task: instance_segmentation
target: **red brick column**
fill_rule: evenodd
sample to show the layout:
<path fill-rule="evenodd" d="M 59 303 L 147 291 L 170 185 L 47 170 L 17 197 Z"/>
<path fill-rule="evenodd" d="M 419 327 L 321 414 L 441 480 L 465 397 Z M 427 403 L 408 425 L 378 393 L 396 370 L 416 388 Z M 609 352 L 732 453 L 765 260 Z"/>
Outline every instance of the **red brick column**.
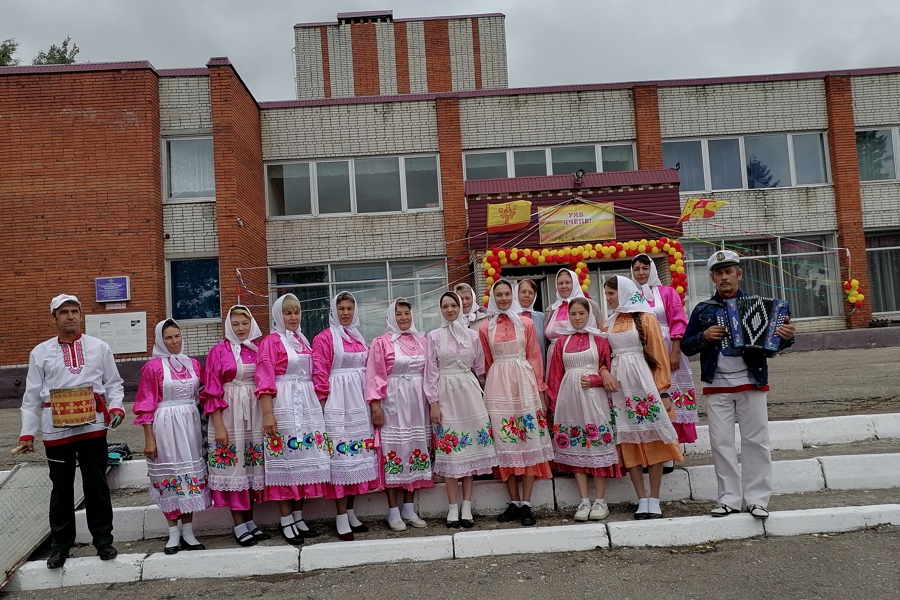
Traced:
<path fill-rule="evenodd" d="M 398 94 L 410 94 L 409 56 L 408 51 L 408 38 L 406 24 L 405 22 L 394 22 L 395 53 Z"/>
<path fill-rule="evenodd" d="M 324 92 L 324 97 L 329 98 L 332 96 L 331 87 L 330 59 L 328 40 L 327 26 L 321 26 L 320 29 L 321 46 Z"/>
<path fill-rule="evenodd" d="M 473 44 L 474 71 L 475 73 L 475 89 L 480 91 L 483 87 L 482 77 L 481 56 L 479 22 L 479 18 L 471 18 L 471 25 Z"/>
<path fill-rule="evenodd" d="M 470 282 L 471 272 L 469 261 L 469 246 L 467 239 L 468 224 L 465 204 L 459 102 L 457 98 L 438 98 L 436 102 L 444 226 L 448 264 L 448 279 L 451 286 L 460 282 Z"/>
<path fill-rule="evenodd" d="M 268 303 L 266 299 L 250 295 L 238 285 L 236 269 L 267 266 L 266 215 L 259 106 L 227 58 L 214 58 L 208 62 L 214 143 L 214 158 L 221 297 L 223 316 L 242 294 L 242 302 L 250 307 L 257 321 L 263 326 L 268 322 Z M 267 291 L 255 285 L 251 291 L 261 294 Z"/>
<path fill-rule="evenodd" d="M 452 90 L 452 84 L 449 33 L 449 20 L 424 20 L 424 31 L 428 92 L 447 92 Z"/>
<path fill-rule="evenodd" d="M 378 58 L 378 51 L 376 27 L 373 23 L 352 24 L 351 36 L 354 78 L 354 96 L 372 96 L 380 94 L 380 84 Z"/>
<path fill-rule="evenodd" d="M 862 213 L 859 171 L 854 124 L 851 79 L 847 76 L 830 76 L 825 78 L 825 87 L 828 123 L 828 146 L 835 200 L 835 205 L 838 233 L 838 246 L 849 249 L 850 255 L 849 263 L 844 252 L 841 261 L 841 279 L 845 281 L 850 273 L 857 280 L 867 296 L 871 291 L 869 284 Z M 871 321 L 871 300 L 867 297 L 863 305 L 850 315 L 852 307 L 843 301 L 848 329 L 864 327 Z"/>
<path fill-rule="evenodd" d="M 663 169 L 661 130 L 660 125 L 657 91 L 657 86 L 638 86 L 633 89 L 633 97 L 636 137 L 637 157 L 637 165 L 639 169 Z"/>

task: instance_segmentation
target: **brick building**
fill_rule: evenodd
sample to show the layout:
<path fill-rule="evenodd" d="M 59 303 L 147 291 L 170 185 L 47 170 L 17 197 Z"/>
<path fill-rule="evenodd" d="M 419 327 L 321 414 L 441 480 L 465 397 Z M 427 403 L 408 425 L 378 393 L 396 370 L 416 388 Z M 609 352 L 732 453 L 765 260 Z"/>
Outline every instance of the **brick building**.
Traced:
<path fill-rule="evenodd" d="M 550 197 L 614 202 L 619 242 L 668 234 L 683 244 L 689 305 L 710 293 L 705 261 L 713 246 L 730 245 L 751 258 L 744 266 L 749 289 L 790 299 L 801 332 L 866 326 L 874 314 L 900 313 L 900 68 L 689 80 L 508 89 L 503 15 L 395 20 L 390 12 L 339 14 L 336 22 L 295 25 L 297 100 L 257 103 L 227 59 L 214 58 L 203 68 L 158 71 L 147 62 L 0 68 L 0 136 L 8 150 L 0 155 L 0 197 L 8 222 L 1 249 L 13 282 L 0 291 L 6 314 L 0 347 L 0 366 L 22 366 L 32 345 L 53 334 L 45 309 L 51 295 L 67 290 L 83 297 L 87 315 L 114 315 L 108 304 L 94 302 L 94 278 L 121 275 L 131 277 L 131 297 L 116 309 L 147 313 L 147 348 L 152 347 L 152 324 L 169 315 L 183 322 L 189 353 L 200 356 L 221 336 L 221 314 L 237 300 L 252 305 L 261 323 L 268 320 L 269 293 L 290 289 L 304 300 L 304 330 L 311 336 L 327 324 L 327 298 L 344 288 L 358 294 L 364 331 L 370 337 L 382 331 L 384 307 L 399 295 L 416 298 L 420 330 L 437 325 L 436 301 L 448 284 L 465 280 L 484 290 L 481 261 L 486 251 L 520 238 L 489 236 L 484 222 L 487 204 L 528 198 L 538 210 Z M 713 198 L 730 202 L 713 219 L 674 224 L 686 198 Z M 626 269 L 627 260 L 587 261 L 594 295 L 602 276 Z M 852 312 L 841 286 L 849 268 L 867 296 L 862 307 Z M 504 275 L 546 277 L 560 266 L 541 264 L 505 269 Z M 119 359 L 143 360 L 147 351 L 119 354 Z"/>

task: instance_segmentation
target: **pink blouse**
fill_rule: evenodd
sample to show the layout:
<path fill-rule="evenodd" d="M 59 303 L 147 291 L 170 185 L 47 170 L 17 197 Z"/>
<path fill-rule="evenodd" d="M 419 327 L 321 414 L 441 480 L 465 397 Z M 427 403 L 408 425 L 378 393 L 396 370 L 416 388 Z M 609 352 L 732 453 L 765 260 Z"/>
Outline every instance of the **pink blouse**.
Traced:
<path fill-rule="evenodd" d="M 325 329 L 314 337 L 312 352 L 314 388 L 318 398 L 322 400 L 328 397 L 330 392 L 330 376 L 334 355 L 332 335 L 331 329 Z M 366 352 L 366 346 L 357 340 L 346 341 L 342 339 L 344 352 Z"/>
<path fill-rule="evenodd" d="M 551 400 L 550 408 L 554 409 L 563 377 L 565 373 L 565 367 L 563 361 L 563 349 L 570 354 L 584 351 L 589 348 L 589 339 L 587 333 L 577 333 L 561 336 L 556 343 L 548 368 L 547 392 Z M 610 368 L 611 360 L 611 354 L 609 345 L 606 339 L 595 335 L 594 340 L 598 350 L 599 358 L 598 368 L 603 367 Z M 598 375 L 590 375 L 591 387 L 602 387 L 602 378 Z"/>
<path fill-rule="evenodd" d="M 426 360 L 424 380 L 424 391 L 429 404 L 439 402 L 438 391 L 438 382 L 440 374 L 440 365 L 439 360 L 441 332 L 440 328 L 430 332 L 426 337 Z M 484 362 L 484 354 L 478 333 L 470 329 L 467 329 L 474 354 L 474 359 L 471 366 L 478 378 L 483 379 L 485 373 Z M 449 353 L 459 353 L 461 349 L 455 338 L 448 333 L 447 345 Z"/>
<path fill-rule="evenodd" d="M 208 415 L 217 410 L 229 408 L 224 398 L 224 385 L 234 380 L 236 375 L 236 366 L 231 346 L 231 341 L 224 340 L 212 347 L 206 360 L 205 374 L 203 390 L 200 394 L 200 400 L 204 410 L 204 414 Z M 242 364 L 254 364 L 256 360 L 256 352 L 245 346 L 241 346 L 240 353 Z"/>
<path fill-rule="evenodd" d="M 157 405 L 162 401 L 164 376 L 162 357 L 157 357 L 150 360 L 143 366 L 133 407 L 133 413 L 138 416 L 134 421 L 133 425 L 144 425 L 153 423 Z M 204 379 L 204 371 L 197 359 L 190 358 L 194 372 L 202 383 Z M 173 380 L 189 379 L 189 372 L 178 373 L 171 369 L 171 376 Z"/>
<path fill-rule="evenodd" d="M 276 395 L 276 377 L 286 372 L 288 363 L 288 356 L 281 338 L 279 334 L 274 333 L 265 337 L 259 345 L 259 350 L 256 360 L 256 369 L 253 376 L 257 386 L 254 394 L 258 397 L 262 394 Z M 311 354 L 312 350 L 304 345 L 304 350 L 299 354 Z"/>
<path fill-rule="evenodd" d="M 670 286 L 663 285 L 656 287 L 660 294 L 664 307 L 669 329 L 670 339 L 681 339 L 686 329 L 688 321 L 683 302 L 678 293 Z M 655 302 L 653 297 L 647 299 L 650 305 L 654 306 Z"/>
<path fill-rule="evenodd" d="M 544 374 L 541 354 L 539 345 L 532 320 L 526 317 L 520 317 L 525 327 L 524 331 L 526 346 L 525 350 L 526 360 L 531 364 L 536 378 L 539 391 L 545 391 Z M 516 336 L 515 325 L 506 315 L 499 315 L 494 336 L 494 342 L 505 342 L 514 340 Z M 479 333 L 484 353 L 485 371 L 489 371 L 493 361 L 490 345 L 488 330 L 491 320 L 487 319 L 480 326 Z"/>
<path fill-rule="evenodd" d="M 386 396 L 387 380 L 392 372 L 395 358 L 394 343 L 389 332 L 375 338 L 370 346 L 367 361 L 365 380 L 365 402 L 370 403 L 374 400 L 383 400 Z M 405 356 L 418 356 L 425 355 L 425 338 L 420 334 L 406 333 L 397 340 Z M 416 347 L 409 349 L 406 345 Z"/>

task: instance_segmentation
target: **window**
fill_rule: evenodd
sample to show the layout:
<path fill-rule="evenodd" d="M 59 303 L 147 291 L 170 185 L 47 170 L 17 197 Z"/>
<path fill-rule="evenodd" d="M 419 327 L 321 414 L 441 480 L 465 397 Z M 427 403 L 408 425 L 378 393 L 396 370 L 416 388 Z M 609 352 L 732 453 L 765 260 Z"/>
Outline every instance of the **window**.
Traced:
<path fill-rule="evenodd" d="M 586 172 L 591 173 L 597 172 L 596 148 L 593 144 L 589 146 L 555 147 L 551 148 L 552 166 L 553 175 L 568 174 L 573 174 L 581 168 Z"/>
<path fill-rule="evenodd" d="M 279 270 L 274 273 L 279 295 L 289 292 L 296 294 L 303 305 L 302 329 L 309 338 L 328 327 L 331 297 L 342 291 L 349 291 L 356 297 L 361 332 L 369 341 L 385 332 L 385 312 L 391 301 L 399 297 L 405 297 L 412 303 L 416 327 L 424 333 L 440 326 L 438 299 L 447 288 L 447 272 L 443 258 L 428 259 L 409 259 L 385 262 L 358 263 Z"/>
<path fill-rule="evenodd" d="M 166 189 L 167 199 L 176 200 L 181 199 L 215 198 L 215 185 L 213 147 L 213 138 L 185 138 L 183 139 L 165 139 Z"/>
<path fill-rule="evenodd" d="M 772 134 L 725 138 L 663 141 L 663 165 L 671 169 L 680 162 L 682 183 L 680 188 L 681 192 L 771 188 L 824 184 L 828 181 L 824 134 L 823 133 Z"/>
<path fill-rule="evenodd" d="M 856 140 L 860 180 L 867 181 L 892 180 L 896 179 L 895 150 L 896 129 L 881 129 L 883 130 L 861 131 L 856 132 Z"/>
<path fill-rule="evenodd" d="M 172 318 L 179 320 L 221 318 L 219 272 L 219 263 L 218 258 L 202 258 L 200 259 L 176 260 L 170 261 L 170 296 Z"/>
<path fill-rule="evenodd" d="M 866 234 L 867 259 L 869 278 L 871 289 L 867 298 L 871 300 L 873 313 L 900 312 L 900 279 L 897 275 L 900 271 L 900 231 Z"/>
<path fill-rule="evenodd" d="M 503 178 L 507 177 L 507 157 L 505 152 L 498 152 L 494 153 L 483 153 L 467 154 L 465 157 L 466 180 L 475 180 L 495 178 Z"/>
<path fill-rule="evenodd" d="M 466 181 L 478 179 L 572 174 L 581 169 L 590 173 L 635 170 L 634 144 L 630 143 L 565 146 L 466 153 L 464 156 Z"/>
<path fill-rule="evenodd" d="M 515 177 L 532 176 L 547 176 L 547 168 L 546 151 L 542 149 L 540 150 L 534 150 L 514 151 L 514 167 Z"/>
<path fill-rule="evenodd" d="M 707 257 L 722 245 L 742 255 L 741 265 L 743 276 L 740 286 L 746 292 L 760 296 L 783 298 L 789 302 L 792 316 L 798 318 L 837 316 L 842 314 L 842 290 L 836 252 L 830 248 L 833 244 L 833 237 L 820 235 L 797 238 L 777 238 L 770 240 L 719 241 L 715 246 L 693 243 L 685 245 L 686 263 L 689 276 L 689 305 L 694 305 L 715 293 L 706 264 Z"/>
<path fill-rule="evenodd" d="M 397 157 L 393 156 L 274 164 L 266 165 L 269 217 L 344 214 L 364 214 L 440 208 L 440 191 L 437 156 Z"/>
<path fill-rule="evenodd" d="M 634 170 L 633 150 L 631 145 L 619 145 L 609 146 L 605 145 L 601 147 L 601 156 L 602 172 L 624 171 Z"/>

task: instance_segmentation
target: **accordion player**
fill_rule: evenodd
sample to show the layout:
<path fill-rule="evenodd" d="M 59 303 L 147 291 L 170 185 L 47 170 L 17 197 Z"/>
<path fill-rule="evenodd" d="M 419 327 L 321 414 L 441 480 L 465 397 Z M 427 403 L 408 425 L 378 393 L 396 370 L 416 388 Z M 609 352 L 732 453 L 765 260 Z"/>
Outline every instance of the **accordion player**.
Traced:
<path fill-rule="evenodd" d="M 785 323 L 789 315 L 789 304 L 786 300 L 768 298 L 757 296 L 742 296 L 726 299 L 723 306 L 717 308 L 716 316 L 717 324 L 725 328 L 725 334 L 721 341 L 721 353 L 726 356 L 740 356 L 745 349 L 750 349 L 777 352 L 780 348 L 781 340 L 776 333 L 776 329 Z"/>

